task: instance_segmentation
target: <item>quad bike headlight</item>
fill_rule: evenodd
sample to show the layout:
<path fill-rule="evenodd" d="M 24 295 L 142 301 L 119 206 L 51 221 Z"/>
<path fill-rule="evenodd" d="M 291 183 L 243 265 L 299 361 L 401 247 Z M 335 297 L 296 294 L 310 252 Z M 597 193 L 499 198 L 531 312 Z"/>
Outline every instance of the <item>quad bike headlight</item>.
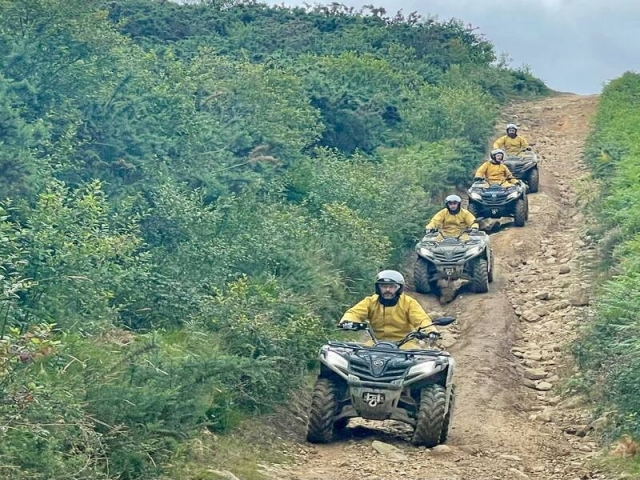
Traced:
<path fill-rule="evenodd" d="M 511 200 L 517 198 L 520 194 L 520 192 L 519 191 L 515 191 L 511 193 L 507 196 L 507 199 Z"/>
<path fill-rule="evenodd" d="M 425 361 L 427 362 L 422 362 L 410 368 L 407 374 L 408 377 L 420 375 L 431 375 L 438 372 L 438 371 L 442 370 L 442 365 L 434 361 Z"/>
<path fill-rule="evenodd" d="M 480 194 L 476 192 L 472 192 L 469 194 L 472 199 L 477 200 L 481 200 L 482 198 L 481 194 Z"/>
<path fill-rule="evenodd" d="M 482 248 L 481 246 L 477 246 L 472 248 L 471 248 L 464 254 L 467 256 L 474 256 L 482 252 Z"/>
<path fill-rule="evenodd" d="M 419 252 L 421 256 L 433 257 L 433 252 L 426 248 L 420 248 Z"/>
<path fill-rule="evenodd" d="M 344 371 L 348 370 L 348 361 L 342 356 L 337 353 L 327 349 L 324 353 L 324 357 L 327 364 L 334 367 Z"/>

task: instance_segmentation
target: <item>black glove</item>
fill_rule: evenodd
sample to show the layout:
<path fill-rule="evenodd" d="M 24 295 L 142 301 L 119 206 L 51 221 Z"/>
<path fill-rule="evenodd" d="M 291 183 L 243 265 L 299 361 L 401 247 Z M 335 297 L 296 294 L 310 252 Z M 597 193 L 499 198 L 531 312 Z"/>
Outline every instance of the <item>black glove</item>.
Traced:
<path fill-rule="evenodd" d="M 436 332 L 427 332 L 429 333 L 421 332 L 417 332 L 419 333 L 415 336 L 419 339 L 422 340 L 426 339 L 429 340 L 436 340 L 440 338 L 440 333 Z"/>
<path fill-rule="evenodd" d="M 363 324 L 359 322 L 355 322 L 347 321 L 348 322 L 343 322 L 339 324 L 338 323 L 338 328 L 340 328 L 346 330 L 358 330 L 362 329 Z"/>
<path fill-rule="evenodd" d="M 438 230 L 434 228 L 428 228 L 425 230 L 427 234 L 434 234 L 438 232 Z"/>
<path fill-rule="evenodd" d="M 474 177 L 474 182 L 480 182 L 485 180 L 484 177 Z"/>

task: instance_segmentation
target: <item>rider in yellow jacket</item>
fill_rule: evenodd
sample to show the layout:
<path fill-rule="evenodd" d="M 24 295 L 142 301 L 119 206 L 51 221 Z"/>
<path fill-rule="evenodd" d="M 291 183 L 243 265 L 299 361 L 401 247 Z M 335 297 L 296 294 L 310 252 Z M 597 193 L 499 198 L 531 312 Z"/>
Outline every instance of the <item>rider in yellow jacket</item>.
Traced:
<path fill-rule="evenodd" d="M 427 314 L 417 300 L 403 293 L 405 282 L 404 277 L 399 272 L 392 270 L 384 270 L 377 275 L 375 284 L 376 294 L 365 298 L 344 313 L 339 325 L 343 325 L 348 322 L 355 323 L 362 323 L 368 320 L 377 339 L 380 340 L 396 342 L 405 338 L 407 334 L 421 328 L 423 333 L 431 335 L 436 339 L 438 335 L 436 329 L 432 324 L 431 318 Z M 413 340 L 403 345 L 403 349 L 421 348 L 417 341 Z"/>
<path fill-rule="evenodd" d="M 506 128 L 507 134 L 497 139 L 493 145 L 493 149 L 502 149 L 509 155 L 513 156 L 518 155 L 528 148 L 529 146 L 528 142 L 522 137 L 517 135 L 517 126 L 514 124 L 508 124 Z"/>
<path fill-rule="evenodd" d="M 428 230 L 439 230 L 444 237 L 459 237 L 464 230 L 469 228 L 478 229 L 478 224 L 474 215 L 466 209 L 461 208 L 461 198 L 457 195 L 450 195 L 445 198 L 445 208 L 436 213 L 425 228 Z"/>
<path fill-rule="evenodd" d="M 490 155 L 490 161 L 484 162 L 478 169 L 475 174 L 476 179 L 482 177 L 490 184 L 497 183 L 503 183 L 511 185 L 515 184 L 517 182 L 513 177 L 512 173 L 507 166 L 503 164 L 504 156 L 504 151 L 500 149 L 492 151 Z"/>

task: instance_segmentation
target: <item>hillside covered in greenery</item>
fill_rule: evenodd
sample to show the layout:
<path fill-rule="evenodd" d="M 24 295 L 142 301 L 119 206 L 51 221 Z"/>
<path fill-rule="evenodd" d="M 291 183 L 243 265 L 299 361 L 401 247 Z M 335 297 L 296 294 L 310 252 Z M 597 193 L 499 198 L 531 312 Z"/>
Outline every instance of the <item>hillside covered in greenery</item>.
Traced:
<path fill-rule="evenodd" d="M 459 22 L 439 23 L 412 15 L 388 17 L 374 7 L 358 14 L 342 6 L 290 9 L 233 1 L 184 5 L 148 0 L 0 0 L 0 416 L 0 478 L 12 479 L 191 478 L 179 469 L 192 452 L 182 445 L 204 432 L 225 433 L 244 417 L 269 410 L 299 385 L 327 331 L 347 304 L 371 290 L 371 279 L 379 268 L 397 266 L 446 191 L 466 183 L 482 155 L 500 103 L 513 97 L 546 94 L 545 86 L 525 71 L 511 70 L 497 63 L 492 45 Z"/>
<path fill-rule="evenodd" d="M 640 396 L 638 392 L 640 381 L 640 218 L 637 211 L 640 201 L 640 73 L 627 73 L 606 85 L 600 100 L 594 127 L 588 143 L 586 158 L 600 187 L 598 199 L 592 208 L 599 225 L 593 233 L 600 239 L 603 268 L 608 279 L 600 291 L 594 317 L 576 346 L 576 352 L 590 396 L 600 405 L 599 414 L 608 413 L 611 437 L 616 437 L 623 433 L 630 433 L 636 437 L 640 437 Z"/>

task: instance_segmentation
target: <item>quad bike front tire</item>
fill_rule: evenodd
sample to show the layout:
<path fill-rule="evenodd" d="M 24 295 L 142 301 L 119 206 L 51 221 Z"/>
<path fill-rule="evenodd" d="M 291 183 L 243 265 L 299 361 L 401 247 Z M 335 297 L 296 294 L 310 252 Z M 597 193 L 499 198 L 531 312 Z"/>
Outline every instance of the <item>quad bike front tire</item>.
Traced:
<path fill-rule="evenodd" d="M 490 250 L 490 257 L 491 259 L 490 264 L 490 268 L 488 274 L 488 282 L 491 283 L 494 281 L 494 258 L 492 250 Z"/>
<path fill-rule="evenodd" d="M 335 418 L 338 413 L 339 404 L 338 399 L 339 388 L 335 381 L 327 378 L 319 378 L 316 382 L 314 389 L 312 393 L 311 404 L 307 428 L 307 440 L 312 443 L 327 443 L 333 440 L 335 431 Z M 345 423 L 342 428 L 347 427 Z"/>
<path fill-rule="evenodd" d="M 537 167 L 532 169 L 529 175 L 528 181 L 529 191 L 531 193 L 537 193 L 539 190 L 539 171 Z"/>
<path fill-rule="evenodd" d="M 434 280 L 430 282 L 430 289 L 434 296 L 438 297 L 441 295 L 441 291 L 439 286 L 438 284 L 438 280 Z"/>
<path fill-rule="evenodd" d="M 429 293 L 431 290 L 429 279 L 429 273 L 428 262 L 419 257 L 416 261 L 414 268 L 414 284 L 416 292 L 424 294 Z"/>
<path fill-rule="evenodd" d="M 452 423 L 453 416 L 455 403 L 455 392 L 456 388 L 454 384 L 451 390 L 449 402 L 449 408 L 445 416 L 439 442 L 442 444 L 446 443 L 449 435 Z"/>
<path fill-rule="evenodd" d="M 478 207 L 474 203 L 470 201 L 468 206 L 468 210 L 473 216 L 477 218 L 478 214 Z"/>
<path fill-rule="evenodd" d="M 488 263 L 486 259 L 482 258 L 477 258 L 473 264 L 472 277 L 472 288 L 475 293 L 484 293 L 488 292 L 489 286 L 489 276 Z"/>
<path fill-rule="evenodd" d="M 515 208 L 514 223 L 516 227 L 521 227 L 525 226 L 527 215 L 527 207 L 526 202 L 524 198 L 521 198 L 516 201 Z"/>
<path fill-rule="evenodd" d="M 334 422 L 334 434 L 340 432 L 345 429 L 348 425 L 350 418 L 344 418 L 344 417 Z"/>
<path fill-rule="evenodd" d="M 440 443 L 445 422 L 446 390 L 441 385 L 432 384 L 426 386 L 422 389 L 416 425 L 411 441 L 415 446 L 425 446 L 428 448 L 432 448 Z"/>

